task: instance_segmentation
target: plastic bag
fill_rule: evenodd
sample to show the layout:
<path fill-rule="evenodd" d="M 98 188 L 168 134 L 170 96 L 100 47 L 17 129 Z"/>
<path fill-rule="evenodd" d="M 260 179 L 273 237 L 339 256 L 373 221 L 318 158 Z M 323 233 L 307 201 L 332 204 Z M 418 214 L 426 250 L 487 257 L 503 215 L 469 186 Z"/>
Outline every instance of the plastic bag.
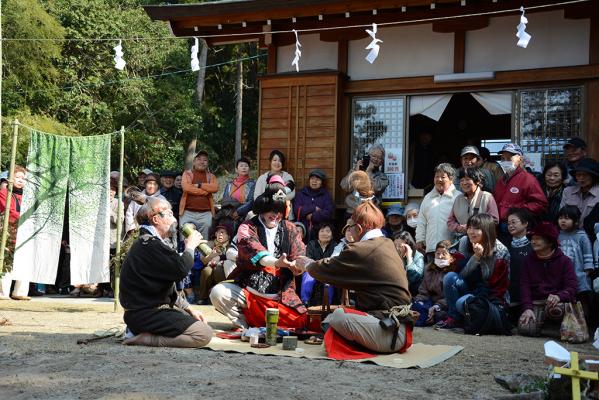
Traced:
<path fill-rule="evenodd" d="M 581 303 L 577 302 L 576 304 L 566 303 L 565 306 L 565 313 L 560 328 L 560 336 L 562 341 L 573 343 L 585 343 L 589 338 L 588 328 L 585 319 Z"/>

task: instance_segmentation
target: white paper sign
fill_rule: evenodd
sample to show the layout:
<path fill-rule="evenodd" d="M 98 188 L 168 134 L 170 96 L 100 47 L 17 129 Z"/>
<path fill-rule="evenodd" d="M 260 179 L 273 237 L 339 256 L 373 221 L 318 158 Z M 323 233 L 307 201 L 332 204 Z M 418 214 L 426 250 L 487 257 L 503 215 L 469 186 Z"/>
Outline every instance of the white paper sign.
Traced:
<path fill-rule="evenodd" d="M 404 173 L 386 173 L 389 180 L 389 184 L 383 194 L 383 199 L 399 199 L 404 198 Z"/>
<path fill-rule="evenodd" d="M 390 174 L 402 173 L 403 161 L 402 157 L 403 151 L 399 148 L 390 148 L 385 150 L 385 170 L 384 168 L 385 173 Z"/>

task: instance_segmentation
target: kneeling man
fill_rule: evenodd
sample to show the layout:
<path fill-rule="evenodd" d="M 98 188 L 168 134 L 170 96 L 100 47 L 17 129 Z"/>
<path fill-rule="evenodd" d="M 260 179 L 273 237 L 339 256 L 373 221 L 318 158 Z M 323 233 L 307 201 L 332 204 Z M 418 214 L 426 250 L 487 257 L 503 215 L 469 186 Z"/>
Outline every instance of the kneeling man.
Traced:
<path fill-rule="evenodd" d="M 404 266 L 391 240 L 386 238 L 380 229 L 385 224 L 385 218 L 376 205 L 370 200 L 358 206 L 352 215 L 350 224 L 346 228 L 355 241 L 349 244 L 338 256 L 317 261 L 304 258 L 297 261 L 297 265 L 301 267 L 306 266 L 306 271 L 316 280 L 333 285 L 338 288 L 353 290 L 356 296 L 355 309 L 338 308 L 324 320 L 324 324 L 347 341 L 357 343 L 369 350 L 382 353 L 403 352 L 411 346 L 413 320 L 410 311 L 411 298 Z M 325 343 L 330 354 L 328 337 L 335 337 L 326 332 Z"/>
<path fill-rule="evenodd" d="M 203 241 L 201 235 L 195 231 L 185 240 L 185 250 L 181 256 L 171 246 L 168 240 L 176 231 L 177 223 L 172 211 L 170 203 L 166 200 L 157 198 L 149 198 L 139 211 L 136 217 L 140 225 L 140 236 L 133 244 L 124 261 L 120 276 L 120 301 L 125 310 L 124 321 L 135 336 L 122 342 L 128 345 L 136 345 L 191 348 L 205 346 L 210 342 L 213 333 L 200 312 L 192 309 L 187 301 L 176 292 L 175 283 L 187 276 L 194 263 L 194 249 Z"/>

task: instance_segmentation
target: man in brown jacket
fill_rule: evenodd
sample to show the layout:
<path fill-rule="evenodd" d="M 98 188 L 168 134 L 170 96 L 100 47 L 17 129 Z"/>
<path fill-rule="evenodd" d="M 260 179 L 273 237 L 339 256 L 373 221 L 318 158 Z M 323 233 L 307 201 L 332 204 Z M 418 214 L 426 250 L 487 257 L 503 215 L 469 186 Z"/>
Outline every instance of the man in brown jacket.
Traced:
<path fill-rule="evenodd" d="M 409 327 L 402 323 L 394 329 L 386 329 L 380 324 L 380 320 L 401 309 L 404 315 L 409 311 L 411 300 L 406 273 L 402 262 L 391 240 L 386 238 L 381 230 L 385 220 L 381 212 L 371 201 L 367 201 L 356 208 L 352 216 L 353 223 L 347 227 L 356 242 L 350 244 L 336 257 L 315 261 L 303 259 L 297 265 L 307 264 L 306 271 L 313 277 L 322 282 L 331 284 L 336 287 L 354 290 L 356 295 L 356 309 L 367 314 L 361 315 L 346 312 L 340 308 L 328 316 L 324 322 L 346 339 L 357 343 L 376 352 L 388 353 L 405 350 L 409 345 L 406 341 Z M 403 317 L 396 313 L 397 318 Z"/>
<path fill-rule="evenodd" d="M 196 155 L 193 161 L 193 168 L 184 172 L 182 179 L 182 185 L 183 193 L 179 207 L 179 223 L 181 227 L 186 223 L 193 223 L 205 239 L 209 239 L 209 230 L 211 226 L 214 213 L 214 206 L 213 193 L 218 192 L 218 181 L 214 175 L 209 172 L 208 167 L 208 154 L 205 150 L 201 150 Z"/>

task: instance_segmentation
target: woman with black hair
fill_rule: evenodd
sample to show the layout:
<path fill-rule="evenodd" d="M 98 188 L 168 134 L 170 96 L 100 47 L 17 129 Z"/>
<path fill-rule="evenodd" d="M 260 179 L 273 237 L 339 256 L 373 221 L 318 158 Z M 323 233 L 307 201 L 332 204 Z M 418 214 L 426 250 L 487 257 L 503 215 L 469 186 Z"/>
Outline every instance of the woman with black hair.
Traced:
<path fill-rule="evenodd" d="M 285 185 L 292 189 L 286 194 L 286 200 L 291 201 L 295 198 L 295 185 L 293 176 L 284 170 L 286 158 L 284 154 L 279 150 L 274 149 L 269 156 L 269 170 L 258 177 L 254 189 L 254 201 L 267 189 L 269 182 L 269 178 L 275 175 L 277 175 L 281 177 Z"/>
<path fill-rule="evenodd" d="M 558 214 L 567 176 L 566 168 L 562 163 L 556 162 L 550 162 L 545 165 L 542 174 L 539 178 L 539 181 L 548 201 L 548 206 L 546 214 L 540 218 L 543 220 L 557 224 Z"/>
<path fill-rule="evenodd" d="M 316 260 L 320 260 L 326 258 L 331 257 L 337 243 L 334 238 L 334 224 L 326 222 L 317 227 L 317 238 L 310 240 L 306 249 L 306 256 L 311 259 Z M 309 306 L 319 305 L 323 304 L 323 295 L 324 287 L 322 283 L 311 277 L 307 272 L 302 275 L 300 295 L 303 302 Z M 329 285 L 329 303 L 333 302 L 334 294 L 334 288 Z"/>
<path fill-rule="evenodd" d="M 506 304 L 509 281 L 510 257 L 508 250 L 496 237 L 496 227 L 495 222 L 489 214 L 478 214 L 471 216 L 467 223 L 467 235 L 460 240 L 459 251 L 469 260 L 459 273 L 450 272 L 445 276 L 443 285 L 448 307 L 448 318 L 435 326 L 439 329 L 453 329 L 462 325 L 462 316 L 464 312 L 464 305 L 467 299 L 472 296 L 485 296 L 491 301 L 497 302 L 502 305 Z"/>
<path fill-rule="evenodd" d="M 234 283 L 226 282 L 220 283 L 213 288 L 210 294 L 210 299 L 216 310 L 229 318 L 236 327 L 264 326 L 266 308 L 279 308 L 279 326 L 291 328 L 305 327 L 306 322 L 306 309 L 295 291 L 295 276 L 303 272 L 295 266 L 295 259 L 305 254 L 305 248 L 300 234 L 294 224 L 284 219 L 286 208 L 286 196 L 283 190 L 268 189 L 254 201 L 253 211 L 256 215 L 251 219 L 241 224 L 237 233 L 237 245 L 238 249 L 237 266 L 227 278 L 234 279 Z"/>
<path fill-rule="evenodd" d="M 483 176 L 480 168 L 460 168 L 458 171 L 458 179 L 462 193 L 457 196 L 453 205 L 452 211 L 448 217 L 447 224 L 449 230 L 456 233 L 459 237 L 466 234 L 466 224 L 469 218 L 473 215 L 481 213 L 490 214 L 497 225 L 499 219 L 497 205 L 491 193 L 482 190 L 483 182 Z"/>

